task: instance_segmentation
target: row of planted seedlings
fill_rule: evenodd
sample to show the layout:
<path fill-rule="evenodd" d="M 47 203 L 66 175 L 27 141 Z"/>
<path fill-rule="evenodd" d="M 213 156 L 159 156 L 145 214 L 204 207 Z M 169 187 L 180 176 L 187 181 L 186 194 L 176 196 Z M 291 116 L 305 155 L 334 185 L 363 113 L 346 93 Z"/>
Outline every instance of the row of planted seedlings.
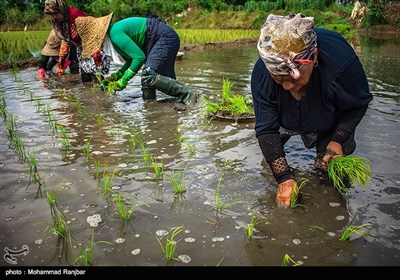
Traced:
<path fill-rule="evenodd" d="M 61 250 L 66 256 L 68 262 L 72 264 L 87 265 L 93 264 L 93 254 L 94 244 L 101 243 L 113 244 L 106 241 L 100 241 L 94 242 L 94 231 L 92 231 L 92 235 L 90 243 L 85 248 L 79 247 L 79 254 L 77 258 L 73 251 L 73 237 L 67 225 L 66 219 L 58 206 L 58 196 L 61 186 L 56 191 L 50 190 L 46 191 L 46 197 L 50 206 L 52 222 L 45 230 L 47 232 L 52 232 L 56 234 L 58 238 L 57 243 Z M 106 197 L 111 197 L 117 210 L 115 213 L 121 218 L 124 223 L 128 223 L 138 205 L 133 202 L 129 205 L 126 197 L 116 192 L 112 188 L 112 181 L 117 171 L 116 167 L 110 174 L 107 165 L 100 175 L 100 163 L 93 158 L 91 154 L 90 138 L 85 141 L 82 152 L 87 162 L 93 160 L 97 179 L 102 177 L 102 180 L 98 180 L 100 187 L 100 193 Z M 45 104 L 29 90 L 24 90 L 24 92 L 29 94 L 31 100 L 37 108 L 37 112 L 42 113 L 48 117 L 48 122 L 51 127 L 53 132 L 53 137 L 58 132 L 60 133 L 62 146 L 65 151 L 69 152 L 72 146 L 69 133 L 64 126 L 60 125 L 49 104 Z M 145 162 L 151 164 L 156 176 L 157 180 L 164 180 L 164 173 L 162 159 L 157 160 L 154 156 L 148 153 L 148 149 L 143 142 L 137 139 L 137 134 L 131 134 L 129 141 L 130 149 L 134 149 L 138 144 L 142 150 L 142 156 Z M 183 226 L 170 229 L 173 233 L 171 238 L 167 239 L 165 246 L 161 246 L 167 260 L 171 260 L 176 247 L 173 237 L 183 230 Z M 186 187 L 183 172 L 171 172 L 170 177 L 175 193 L 180 194 L 186 192 Z M 68 93 L 64 90 L 60 93 L 68 102 L 72 102 L 78 114 L 83 117 L 88 114 L 82 105 L 80 99 Z M 6 108 L 4 96 L 2 96 L 1 111 L 2 115 L 6 116 L 5 109 Z M 96 120 L 99 127 L 103 124 L 102 115 L 96 115 Z M 117 132 L 111 129 L 110 133 L 113 138 L 117 136 Z M 192 154 L 195 149 L 192 145 L 186 145 Z M 18 81 L 17 72 L 13 80 Z M 93 86 L 90 91 L 94 93 Z"/>
<path fill-rule="evenodd" d="M 129 152 L 139 151 L 140 157 L 145 164 L 147 169 L 152 173 L 154 173 L 156 181 L 161 187 L 167 175 L 175 195 L 181 197 L 187 190 L 187 186 L 188 182 L 185 178 L 185 173 L 187 165 L 183 170 L 179 171 L 172 170 L 166 174 L 163 162 L 161 157 L 157 157 L 149 152 L 149 147 L 140 138 L 141 131 L 137 132 L 129 132 L 126 141 Z M 95 176 L 98 180 L 100 193 L 107 198 L 111 197 L 117 211 L 115 213 L 123 222 L 123 228 L 129 223 L 137 206 L 141 205 L 145 205 L 149 207 L 149 205 L 143 202 L 136 203 L 131 201 L 125 196 L 117 192 L 113 188 L 113 179 L 116 174 L 118 167 L 114 168 L 111 173 L 108 169 L 110 167 L 104 166 L 103 172 L 101 172 L 101 167 L 99 162 L 94 159 L 91 149 L 90 140 L 89 138 L 84 145 L 83 151 L 86 162 L 94 162 Z M 190 256 L 182 255 L 177 258 L 175 254 L 178 242 L 175 239 L 177 235 L 183 231 L 184 226 L 172 227 L 169 232 L 163 235 L 171 234 L 169 238 L 166 238 L 164 245 L 161 240 L 157 235 L 156 238 L 160 246 L 165 260 L 167 261 L 178 260 L 186 263 L 190 261 Z M 196 147 L 194 143 L 187 142 L 188 138 L 182 135 L 182 129 L 179 127 L 176 137 L 176 141 L 183 146 L 189 156 L 195 155 L 196 151 Z M 118 138 L 118 130 L 110 129 L 110 135 L 114 138 Z M 153 180 L 153 178 L 147 178 Z"/>
<path fill-rule="evenodd" d="M 46 191 L 46 197 L 50 205 L 51 211 L 52 222 L 50 226 L 46 227 L 45 232 L 52 232 L 56 234 L 58 238 L 57 243 L 57 248 L 61 247 L 66 256 L 68 262 L 73 264 L 88 265 L 92 265 L 93 251 L 94 245 L 98 243 L 104 243 L 113 244 L 105 241 L 94 242 L 94 230 L 92 236 L 90 243 L 83 249 L 79 246 L 79 254 L 77 258 L 73 251 L 73 239 L 65 218 L 64 214 L 60 211 L 57 203 L 58 199 L 59 189 L 56 191 L 50 190 Z M 39 97 L 35 96 L 32 91 L 21 88 L 21 90 L 29 95 L 29 99 L 37 107 L 36 112 L 40 113 L 48 117 L 48 124 L 52 129 L 54 137 L 59 132 L 63 151 L 70 154 L 72 146 L 70 133 L 66 127 L 59 122 L 54 112 L 49 104 L 44 104 Z M 125 221 L 129 221 L 137 205 L 132 204 L 130 208 L 125 207 L 125 198 L 118 194 L 113 199 L 118 209 L 117 214 Z M 88 114 L 80 101 L 79 97 L 75 97 L 64 89 L 60 93 L 61 97 L 72 103 L 79 116 L 83 117 Z M 113 192 L 111 189 L 112 183 L 112 178 L 115 176 L 116 168 L 110 177 L 107 173 L 106 168 L 103 173 L 103 185 L 101 189 L 101 193 L 106 196 Z M 36 158 L 33 154 L 29 156 L 30 162 L 36 163 L 31 168 L 31 177 L 40 181 L 40 186 L 45 184 L 37 172 L 37 162 Z M 85 143 L 82 152 L 87 160 L 90 155 L 90 138 Z M 22 158 L 27 158 L 24 152 L 19 152 L 24 150 L 23 142 L 16 140 L 17 146 L 17 153 Z M 1 103 L 1 115 L 7 116 L 5 109 L 6 108 L 4 96 L 2 94 Z M 96 115 L 97 125 L 102 126 L 102 119 L 101 115 Z M 19 81 L 17 70 L 13 76 L 15 81 Z M 98 162 L 95 162 L 97 173 L 100 168 Z M 39 197 L 39 191 L 41 196 L 41 190 L 39 188 L 36 198 Z M 12 139 L 20 139 L 18 136 Z M 94 92 L 92 87 L 91 92 Z"/>
<path fill-rule="evenodd" d="M 27 187 L 32 183 L 38 186 L 35 198 L 37 198 L 42 195 L 42 186 L 44 189 L 45 183 L 41 176 L 39 172 L 38 162 L 33 149 L 26 151 L 25 143 L 24 143 L 17 130 L 17 119 L 15 115 L 7 111 L 7 107 L 5 97 L 1 92 L 0 97 L 0 113 L 3 119 L 3 123 L 5 126 L 6 131 L 6 135 L 9 141 L 9 147 L 16 153 L 18 157 L 18 161 L 23 164 L 27 164 L 29 168 L 30 172 L 29 177 L 29 183 Z"/>
<path fill-rule="evenodd" d="M 113 178 L 116 174 L 118 167 L 109 172 L 109 167 L 105 166 L 103 172 L 100 172 L 101 167 L 99 162 L 93 158 L 90 144 L 91 138 L 85 141 L 82 151 L 87 163 L 93 161 L 96 175 L 100 189 L 100 193 L 107 198 L 112 197 L 111 201 L 117 210 L 115 213 L 123 222 L 123 228 L 130 221 L 135 209 L 139 205 L 148 205 L 145 203 L 134 203 L 133 200 L 129 204 L 129 199 L 121 194 L 113 190 L 112 185 Z M 129 133 L 130 137 L 127 141 L 131 151 L 138 145 L 142 152 L 142 157 L 146 164 L 150 164 L 156 176 L 157 181 L 164 180 L 164 167 L 162 163 L 162 159 L 156 159 L 153 155 L 149 154 L 148 149 L 144 143 L 137 138 L 140 133 Z M 186 184 L 183 172 L 171 172 L 170 178 L 175 194 L 181 194 L 186 191 Z M 88 256 L 80 254 L 78 258 L 70 258 L 69 260 L 76 264 L 79 259 L 80 264 L 92 264 L 93 246 L 98 243 L 111 243 L 104 241 L 94 242 L 94 231 L 91 242 L 83 252 L 90 251 L 90 262 Z M 170 261 L 174 253 L 171 253 L 172 249 L 177 248 L 168 243 L 174 244 L 173 240 L 174 236 L 183 230 L 183 226 L 170 229 L 173 233 L 171 238 L 167 239 L 165 246 L 161 246 L 162 250 L 165 254 L 166 260 Z M 83 117 L 87 115 L 87 113 L 78 97 L 74 97 L 70 94 L 66 94 L 64 90 L 64 96 L 68 102 L 72 102 L 74 107 L 79 115 Z M 61 126 L 60 131 L 62 138 L 62 145 L 67 152 L 71 147 L 70 138 L 65 128 Z M 58 227 L 65 228 L 65 220 L 59 215 L 53 217 L 55 226 L 50 228 L 54 229 Z M 66 252 L 71 250 L 71 238 L 68 238 L 68 234 L 60 234 L 59 236 L 67 243 L 63 248 L 67 248 Z M 190 154 L 194 153 L 196 147 L 180 139 L 184 145 L 188 150 Z M 97 126 L 101 127 L 103 123 L 102 115 L 96 115 Z M 118 131 L 110 128 L 110 134 L 113 139 L 117 137 Z M 95 93 L 93 85 L 90 92 Z M 58 229 L 52 232 L 61 232 Z M 56 125 L 51 127 L 59 128 Z"/>
<path fill-rule="evenodd" d="M 84 248 L 80 245 L 78 255 L 74 254 L 74 239 L 69 228 L 68 228 L 66 219 L 64 215 L 60 210 L 58 203 L 58 197 L 61 185 L 57 190 L 45 190 L 47 201 L 50 207 L 50 211 L 52 222 L 43 230 L 47 233 L 53 233 L 57 235 L 57 248 L 61 249 L 61 253 L 65 253 L 68 262 L 73 264 L 82 265 L 88 265 L 92 264 L 93 250 L 95 244 L 100 242 L 94 242 L 94 231 L 88 245 Z M 45 183 L 39 173 L 38 162 L 34 152 L 25 152 L 25 145 L 18 133 L 16 129 L 16 118 L 13 114 L 8 112 L 5 97 L 2 93 L 0 96 L 0 113 L 3 119 L 7 133 L 7 137 L 10 142 L 10 147 L 17 155 L 20 163 L 28 164 L 30 170 L 29 185 L 33 183 L 38 185 L 38 189 L 36 193 L 35 199 L 42 198 L 42 186 L 44 189 Z M 38 112 L 42 113 L 48 116 L 48 122 L 54 133 L 58 130 L 64 131 L 57 120 L 49 104 L 42 103 L 39 97 L 35 96 L 31 90 L 23 90 L 30 95 L 30 101 L 34 102 Z M 62 142 L 64 147 L 70 147 L 67 135 L 62 133 L 63 137 Z"/>

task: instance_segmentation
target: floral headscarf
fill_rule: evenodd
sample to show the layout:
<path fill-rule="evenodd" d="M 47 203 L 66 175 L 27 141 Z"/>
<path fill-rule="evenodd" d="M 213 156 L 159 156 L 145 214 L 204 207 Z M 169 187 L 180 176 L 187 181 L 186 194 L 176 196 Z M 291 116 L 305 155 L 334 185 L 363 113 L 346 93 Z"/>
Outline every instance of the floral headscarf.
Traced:
<path fill-rule="evenodd" d="M 313 29 L 314 25 L 314 21 L 313 17 L 305 17 L 302 13 L 285 16 L 281 16 L 270 14 L 261 29 L 261 34 L 257 45 L 261 58 L 265 64 L 270 73 L 277 75 L 290 75 L 295 79 L 300 76 L 299 69 L 302 64 L 308 64 L 312 63 L 310 59 L 317 44 L 317 36 Z"/>
<path fill-rule="evenodd" d="M 62 22 L 58 22 L 52 18 L 52 22 L 53 28 L 55 31 L 57 37 L 63 41 L 68 42 L 70 42 L 70 27 L 69 22 L 70 18 L 69 11 L 69 7 L 61 0 L 45 0 L 45 4 L 44 13 L 47 14 L 51 15 L 60 13 L 63 14 L 64 18 Z"/>

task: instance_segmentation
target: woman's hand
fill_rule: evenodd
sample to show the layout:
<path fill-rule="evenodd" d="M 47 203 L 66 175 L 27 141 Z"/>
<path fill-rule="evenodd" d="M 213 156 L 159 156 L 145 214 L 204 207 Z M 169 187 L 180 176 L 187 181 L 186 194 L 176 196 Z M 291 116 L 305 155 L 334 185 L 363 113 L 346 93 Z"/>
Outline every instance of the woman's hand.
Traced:
<path fill-rule="evenodd" d="M 278 206 L 282 206 L 282 207 L 286 208 L 290 207 L 290 205 L 293 189 L 296 188 L 297 190 L 297 184 L 294 179 L 290 179 L 283 182 L 278 185 L 276 200 Z"/>
<path fill-rule="evenodd" d="M 343 155 L 342 145 L 336 142 L 332 141 L 327 145 L 327 147 L 325 153 L 322 160 L 325 165 L 327 166 L 328 162 L 333 158 L 344 156 Z"/>

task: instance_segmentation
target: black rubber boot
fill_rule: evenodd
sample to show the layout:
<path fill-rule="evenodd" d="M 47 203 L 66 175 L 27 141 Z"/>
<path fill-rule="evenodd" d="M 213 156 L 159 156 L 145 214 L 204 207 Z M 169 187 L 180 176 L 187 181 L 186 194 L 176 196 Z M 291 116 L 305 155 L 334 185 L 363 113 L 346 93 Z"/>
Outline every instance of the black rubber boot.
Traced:
<path fill-rule="evenodd" d="M 144 100 L 155 100 L 156 98 L 156 90 L 151 88 L 142 88 L 142 96 Z"/>
<path fill-rule="evenodd" d="M 72 74 L 79 74 L 79 67 L 80 69 L 79 65 L 78 60 L 72 60 L 70 65 L 69 66 L 71 75 Z"/>

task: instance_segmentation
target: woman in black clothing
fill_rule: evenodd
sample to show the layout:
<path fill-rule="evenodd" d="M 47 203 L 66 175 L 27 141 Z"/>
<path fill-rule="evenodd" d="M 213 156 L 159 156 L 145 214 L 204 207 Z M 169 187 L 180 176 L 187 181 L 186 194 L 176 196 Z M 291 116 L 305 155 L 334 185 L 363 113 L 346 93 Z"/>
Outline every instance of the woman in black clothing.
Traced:
<path fill-rule="evenodd" d="M 300 135 L 306 147 L 311 148 L 316 147 L 316 167 L 320 169 L 326 169 L 326 165 L 331 158 L 346 155 L 353 153 L 356 147 L 354 139 L 355 129 L 363 117 L 372 98 L 364 70 L 355 52 L 342 36 L 335 32 L 323 29 L 314 28 L 313 18 L 298 14 L 286 16 L 278 16 L 270 14 L 261 29 L 261 35 L 257 46 L 261 57 L 256 63 L 252 72 L 251 87 L 254 105 L 256 122 L 255 129 L 259 144 L 265 158 L 272 170 L 274 177 L 278 183 L 277 204 L 288 208 L 293 190 L 297 185 L 285 157 L 284 145 L 292 135 Z"/>

